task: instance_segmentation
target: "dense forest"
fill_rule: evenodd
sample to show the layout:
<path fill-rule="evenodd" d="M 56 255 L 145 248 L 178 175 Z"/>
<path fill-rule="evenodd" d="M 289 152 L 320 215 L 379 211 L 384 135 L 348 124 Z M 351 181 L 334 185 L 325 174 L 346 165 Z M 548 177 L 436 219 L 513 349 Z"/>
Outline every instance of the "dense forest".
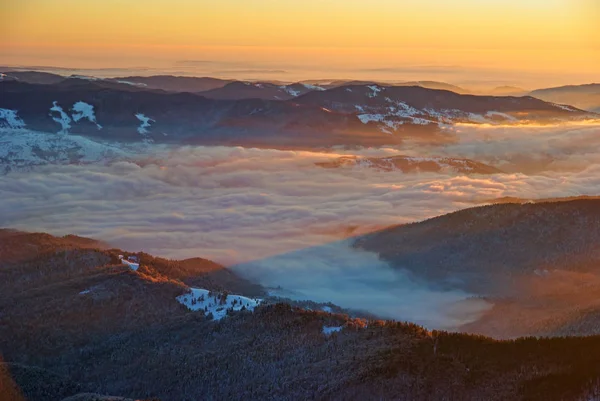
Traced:
<path fill-rule="evenodd" d="M 136 272 L 118 262 L 119 252 L 81 239 L 1 231 L 0 244 L 3 256 L 0 266 L 0 349 L 4 363 L 0 364 L 0 381 L 5 399 L 90 401 L 122 399 L 99 396 L 106 395 L 135 399 L 164 400 L 348 400 L 587 400 L 600 398 L 600 337 L 529 338 L 501 341 L 481 336 L 427 330 L 409 323 L 350 317 L 346 314 L 312 310 L 283 302 L 267 302 L 253 311 L 231 311 L 222 320 L 211 320 L 200 312 L 191 312 L 174 299 L 188 290 L 184 280 L 206 285 L 212 292 L 240 290 L 263 291 L 219 265 L 200 260 L 182 263 L 141 255 L 141 267 Z"/>

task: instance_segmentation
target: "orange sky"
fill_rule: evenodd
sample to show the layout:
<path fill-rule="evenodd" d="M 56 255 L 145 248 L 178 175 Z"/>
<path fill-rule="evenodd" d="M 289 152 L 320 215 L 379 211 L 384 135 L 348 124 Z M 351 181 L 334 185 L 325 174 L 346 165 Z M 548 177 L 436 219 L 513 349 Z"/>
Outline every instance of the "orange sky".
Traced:
<path fill-rule="evenodd" d="M 2 10 L 0 16 L 0 65 L 46 65 L 77 68 L 148 67 L 175 72 L 208 74 L 244 78 L 252 75 L 290 80 L 304 78 L 331 77 L 385 79 L 428 79 L 443 78 L 447 81 L 486 80 L 506 81 L 530 84 L 600 81 L 600 29 L 593 25 L 600 20 L 600 1 L 594 0 L 344 0 L 220 0 L 28 0 L 22 1 L 0 0 Z"/>

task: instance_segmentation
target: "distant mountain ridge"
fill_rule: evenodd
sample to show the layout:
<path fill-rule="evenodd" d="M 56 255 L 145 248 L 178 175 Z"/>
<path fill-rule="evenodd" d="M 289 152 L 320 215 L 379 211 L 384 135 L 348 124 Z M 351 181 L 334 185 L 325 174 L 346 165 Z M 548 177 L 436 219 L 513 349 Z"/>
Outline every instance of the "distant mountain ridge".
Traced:
<path fill-rule="evenodd" d="M 308 93 L 287 100 L 243 99 L 212 99 L 193 93 L 171 93 L 118 83 L 80 79 L 68 79 L 52 85 L 37 85 L 11 81 L 0 81 L 0 128 L 24 128 L 36 131 L 70 133 L 101 138 L 105 140 L 136 141 L 152 140 L 156 142 L 285 147 L 290 146 L 309 148 L 339 145 L 354 146 L 378 146 L 396 144 L 406 138 L 441 139 L 451 134 L 442 129 L 455 123 L 490 124 L 508 124 L 532 121 L 541 123 L 593 118 L 592 114 L 572 107 L 552 104 L 530 97 L 517 98 L 462 95 L 451 92 L 410 86 L 391 86 L 369 85 L 344 86 L 326 90 L 305 87 Z M 257 84 L 231 83 L 253 88 Z M 292 89 L 277 87 L 278 92 Z"/>
<path fill-rule="evenodd" d="M 529 95 L 546 101 L 564 104 L 570 104 L 582 109 L 599 112 L 600 108 L 600 83 L 591 83 L 593 84 L 575 85 L 570 85 L 558 87 L 534 90 Z"/>
<path fill-rule="evenodd" d="M 377 254 L 394 268 L 409 272 L 418 281 L 439 288 L 464 290 L 479 295 L 495 306 L 481 318 L 462 327 L 465 331 L 510 338 L 525 335 L 563 335 L 600 334 L 600 301 L 595 294 L 600 290 L 600 201 L 597 196 L 579 199 L 530 203 L 507 203 L 466 209 L 421 222 L 393 227 L 357 238 L 354 246 Z"/>

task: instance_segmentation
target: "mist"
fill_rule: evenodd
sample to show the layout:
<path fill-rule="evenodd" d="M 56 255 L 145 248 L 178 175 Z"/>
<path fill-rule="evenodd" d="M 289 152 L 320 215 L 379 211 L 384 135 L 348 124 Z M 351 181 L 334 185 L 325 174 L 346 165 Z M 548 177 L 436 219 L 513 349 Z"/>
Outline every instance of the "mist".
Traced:
<path fill-rule="evenodd" d="M 0 177 L 0 226 L 62 234 L 72 233 L 97 238 L 129 250 L 143 250 L 157 255 L 174 258 L 201 256 L 227 264 L 240 263 L 323 244 L 396 224 L 414 222 L 474 205 L 487 200 L 506 196 L 528 198 L 558 197 L 600 193 L 600 165 L 592 164 L 579 171 L 549 171 L 537 174 L 510 173 L 486 176 L 422 173 L 380 172 L 369 168 L 327 169 L 316 166 L 317 162 L 339 157 L 338 153 L 303 152 L 217 147 L 185 147 L 154 155 L 152 160 L 122 161 L 106 165 L 47 165 L 25 172 L 13 172 Z M 392 154 L 393 150 L 385 149 L 377 152 Z"/>
<path fill-rule="evenodd" d="M 281 287 L 282 291 L 278 289 L 272 293 L 296 300 L 312 300 L 318 302 L 331 302 L 342 307 L 371 313 L 381 318 L 413 322 L 429 328 L 455 330 L 461 326 L 477 320 L 483 313 L 491 308 L 490 304 L 458 289 L 453 291 L 436 289 L 434 285 L 420 282 L 410 277 L 409 272 L 392 268 L 375 253 L 353 248 L 351 239 L 309 248 L 237 265 L 231 267 L 238 273 L 267 287 Z"/>

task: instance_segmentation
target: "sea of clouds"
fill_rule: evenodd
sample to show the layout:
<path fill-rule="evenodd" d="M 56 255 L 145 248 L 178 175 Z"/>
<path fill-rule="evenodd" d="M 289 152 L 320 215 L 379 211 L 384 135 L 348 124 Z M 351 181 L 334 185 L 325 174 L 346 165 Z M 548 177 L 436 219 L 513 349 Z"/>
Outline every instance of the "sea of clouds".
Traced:
<path fill-rule="evenodd" d="M 100 239 L 120 248 L 179 259 L 198 256 L 235 266 L 236 270 L 268 286 L 280 285 L 307 298 L 368 310 L 386 317 L 415 321 L 433 327 L 451 328 L 474 319 L 488 305 L 478 304 L 452 312 L 452 305 L 460 304 L 471 295 L 458 292 L 441 292 L 415 284 L 400 271 L 393 270 L 373 254 L 355 250 L 344 239 L 391 225 L 417 221 L 479 204 L 483 201 L 502 197 L 541 198 L 600 194 L 600 125 L 570 125 L 553 127 L 456 127 L 457 142 L 443 147 L 418 147 L 408 144 L 402 149 L 389 148 L 326 152 L 288 151 L 231 147 L 157 147 L 132 159 L 103 164 L 38 166 L 29 171 L 14 171 L 0 177 L 0 226 L 62 235 L 71 233 Z M 314 164 L 348 154 L 375 156 L 397 155 L 466 157 L 498 166 L 508 173 L 485 176 L 427 173 L 382 172 L 367 168 L 325 169 Z"/>

